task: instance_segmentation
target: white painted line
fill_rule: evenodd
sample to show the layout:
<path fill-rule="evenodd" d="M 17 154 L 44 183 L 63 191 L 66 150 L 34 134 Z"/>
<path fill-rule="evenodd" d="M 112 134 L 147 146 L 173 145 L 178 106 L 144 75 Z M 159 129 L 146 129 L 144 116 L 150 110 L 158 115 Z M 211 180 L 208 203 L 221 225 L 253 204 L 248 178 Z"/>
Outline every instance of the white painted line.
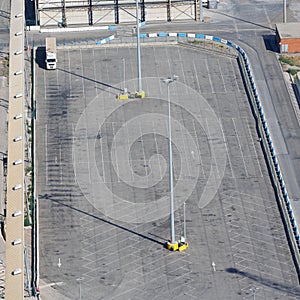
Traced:
<path fill-rule="evenodd" d="M 195 121 L 193 118 L 193 126 L 195 137 L 196 142 L 199 153 L 199 157 L 201 166 L 202 173 L 204 178 L 206 178 L 204 169 L 203 162 L 202 160 L 200 147 L 198 138 L 195 126 Z"/>
<path fill-rule="evenodd" d="M 184 135 L 182 130 L 180 130 L 181 136 L 184 152 L 184 158 L 187 168 L 189 175 L 189 177 L 191 177 L 190 164 L 190 160 L 188 158 L 189 156 L 190 158 L 191 154 L 189 150 L 187 150 L 186 145 L 185 138 L 184 140 Z"/>
<path fill-rule="evenodd" d="M 76 159 L 75 155 L 76 155 L 74 150 L 73 149 L 72 156 L 72 161 L 74 173 L 74 183 L 77 183 L 76 179 L 77 177 L 76 168 L 74 166 L 74 162 Z M 74 123 L 72 123 L 72 148 L 75 149 L 75 130 Z M 76 166 L 76 161 L 75 164 Z"/>
<path fill-rule="evenodd" d="M 91 185 L 92 179 L 91 181 L 90 163 L 89 147 L 88 130 L 88 119 L 87 121 L 88 116 L 85 115 L 85 120 L 86 138 L 86 148 L 87 154 L 86 152 L 87 158 L 88 174 L 89 178 L 89 182 Z M 84 83 L 83 64 L 82 51 L 80 48 L 80 62 L 81 72 L 82 90 L 82 97 L 84 100 L 84 104 L 86 107 L 86 101 Z"/>
<path fill-rule="evenodd" d="M 61 143 L 59 146 L 59 154 L 60 158 L 58 159 L 60 159 L 59 163 L 60 173 L 60 183 L 62 186 L 63 182 L 63 173 L 62 158 L 62 154 Z"/>
<path fill-rule="evenodd" d="M 134 178 L 133 167 L 132 161 L 130 156 L 128 159 L 129 159 L 129 162 L 131 174 L 131 182 L 134 182 Z M 128 126 L 126 122 L 125 125 L 127 133 L 127 143 L 128 147 L 130 147 L 129 134 Z"/>
<path fill-rule="evenodd" d="M 251 133 L 251 129 L 248 122 L 247 123 L 247 119 L 246 121 L 247 125 L 248 133 L 250 137 L 251 141 L 251 145 L 254 151 L 256 160 L 257 162 L 258 168 L 260 173 L 260 177 L 264 177 L 263 176 L 261 168 L 260 163 L 257 152 L 255 146 L 253 138 Z M 260 143 L 259 141 L 256 143 Z"/>
<path fill-rule="evenodd" d="M 48 133 L 47 126 L 47 122 L 45 125 L 45 164 L 46 162 L 45 171 L 46 169 L 45 180 L 47 186 L 48 183 L 48 148 L 47 143 L 48 145 L 48 140 L 47 131 Z"/>
<path fill-rule="evenodd" d="M 211 139 L 210 134 L 209 127 L 207 119 L 205 119 L 206 127 L 207 127 L 206 130 L 208 137 L 209 143 L 211 151 L 212 159 L 214 162 L 214 167 L 212 163 L 211 169 L 212 168 L 215 168 L 217 172 L 217 174 L 216 174 L 219 179 L 220 177 L 220 173 L 218 169 L 218 165 L 216 159 L 213 147 L 211 147 L 210 141 Z"/>
<path fill-rule="evenodd" d="M 267 6 L 263 5 L 264 13 L 265 13 L 268 24 L 272 24 L 273 26 L 273 24 L 270 19 L 268 13 L 266 9 L 266 7 Z"/>
<path fill-rule="evenodd" d="M 143 136 L 142 130 L 141 123 L 139 123 L 140 135 L 141 142 L 142 146 L 143 156 L 144 163 L 144 167 L 146 171 L 146 173 L 148 185 L 149 187 L 148 176 L 148 168 L 146 167 L 147 163 L 144 149 L 145 149 L 143 140 L 142 136 Z"/>
<path fill-rule="evenodd" d="M 68 69 L 69 73 L 69 89 L 71 95 L 72 89 L 72 78 L 71 69 L 70 54 L 69 49 L 67 50 L 68 58 L 68 67 L 69 71 Z"/>
<path fill-rule="evenodd" d="M 210 73 L 208 64 L 206 59 L 204 60 L 206 68 L 209 81 L 211 89 L 211 93 L 215 93 L 212 82 Z"/>
<path fill-rule="evenodd" d="M 225 93 L 227 93 L 226 86 L 224 79 L 224 78 L 221 68 L 219 61 L 219 59 L 217 59 L 218 67 L 219 68 L 222 81 L 224 88 Z"/>
<path fill-rule="evenodd" d="M 111 156 L 112 158 L 114 152 L 115 164 L 115 165 L 117 169 L 116 171 L 117 175 L 117 180 L 118 178 L 117 182 L 120 182 L 120 176 L 119 178 L 120 173 L 119 170 L 119 166 L 117 156 L 117 151 L 116 149 L 117 145 L 116 143 L 112 143 L 112 145 L 115 144 L 115 149 L 111 148 Z M 111 123 L 113 134 L 114 139 L 116 136 L 115 130 L 114 127 L 114 122 Z"/>
<path fill-rule="evenodd" d="M 157 140 L 156 135 L 155 124 L 152 120 L 152 125 L 154 136 L 156 151 L 158 155 L 159 153 L 159 152 Z M 160 179 L 162 179 L 163 178 L 162 173 L 161 164 L 159 163 L 158 162 L 160 174 Z"/>
<path fill-rule="evenodd" d="M 184 72 L 182 61 L 185 61 L 183 60 L 182 59 L 181 52 L 178 46 L 177 48 L 176 46 L 178 54 L 180 63 L 180 65 L 183 76 L 182 75 L 183 80 L 182 80 L 179 78 L 180 81 L 184 83 L 185 92 L 188 96 L 189 92 L 187 88 L 188 85 L 184 74 L 186 74 L 185 70 Z M 171 65 L 172 67 L 173 63 L 173 61 Z M 175 84 L 176 86 L 176 83 Z"/>
<path fill-rule="evenodd" d="M 230 157 L 228 148 L 227 143 L 226 137 L 224 132 L 222 123 L 221 122 L 220 127 L 222 132 L 224 144 L 225 146 L 228 159 L 230 170 L 231 170 L 232 178 L 236 178 L 235 177 L 233 170 L 232 163 Z"/>
<path fill-rule="evenodd" d="M 250 177 L 249 176 L 247 169 L 246 164 L 243 153 L 239 137 L 237 129 L 235 123 L 234 118 L 232 118 L 232 120 L 234 128 L 236 135 L 236 136 L 238 143 L 241 154 L 242 160 L 243 160 L 243 164 L 245 169 L 246 177 Z"/>

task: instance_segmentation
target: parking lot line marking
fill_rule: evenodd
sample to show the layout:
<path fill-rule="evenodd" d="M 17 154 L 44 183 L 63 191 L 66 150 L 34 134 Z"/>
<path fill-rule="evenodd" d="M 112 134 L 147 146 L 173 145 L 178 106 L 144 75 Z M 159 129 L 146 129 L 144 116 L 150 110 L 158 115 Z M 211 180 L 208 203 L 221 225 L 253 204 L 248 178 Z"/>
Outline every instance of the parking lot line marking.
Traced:
<path fill-rule="evenodd" d="M 195 75 L 198 88 L 198 92 L 201 93 L 201 89 L 198 76 L 197 70 L 195 64 L 194 60 L 193 63 L 193 67 Z"/>
<path fill-rule="evenodd" d="M 46 177 L 45 175 L 46 179 L 45 177 L 46 183 L 47 186 L 48 182 L 48 162 L 49 164 L 48 159 L 48 138 L 47 131 L 48 133 L 47 122 L 45 125 L 45 155 L 46 169 L 45 167 L 46 171 Z"/>
<path fill-rule="evenodd" d="M 211 77 L 208 65 L 207 59 L 204 60 L 206 68 L 209 81 L 211 89 L 211 93 L 215 94 L 213 93 L 215 93 L 213 86 Z"/>
<path fill-rule="evenodd" d="M 59 145 L 59 154 L 60 162 L 59 160 L 60 175 L 60 183 L 62 186 L 63 182 L 63 172 L 62 159 L 62 155 L 61 142 Z"/>
<path fill-rule="evenodd" d="M 196 142 L 199 153 L 199 157 L 201 166 L 201 168 L 204 179 L 206 179 L 203 163 L 202 158 L 201 151 L 198 138 L 195 126 L 195 121 L 193 118 L 193 126 L 195 137 Z"/>
<path fill-rule="evenodd" d="M 185 162 L 186 164 L 189 175 L 189 177 L 191 177 L 190 164 L 190 160 L 187 158 L 191 158 L 191 152 L 187 150 L 186 145 L 185 137 L 183 133 L 183 130 L 180 129 L 182 143 L 183 145 L 184 154 L 183 152 Z M 175 145 L 176 143 L 176 138 L 175 140 Z"/>
<path fill-rule="evenodd" d="M 116 147 L 118 147 L 118 145 L 116 145 L 116 142 L 114 147 L 115 148 L 111 147 L 111 156 L 114 152 L 115 164 L 115 165 L 117 169 L 116 174 L 117 172 L 117 182 L 120 182 L 119 171 L 119 166 L 118 162 L 117 153 Z M 114 138 L 116 135 L 114 126 L 115 122 L 111 122 L 112 129 L 113 135 Z"/>
<path fill-rule="evenodd" d="M 217 62 L 221 77 L 224 88 L 225 93 L 227 93 L 226 86 L 224 79 L 224 78 L 221 68 L 219 61 L 219 59 L 217 59 Z"/>
<path fill-rule="evenodd" d="M 131 182 L 134 182 L 133 164 L 132 162 L 133 160 L 132 161 L 130 154 L 128 158 L 129 162 L 130 170 L 131 178 Z M 125 125 L 125 126 L 127 133 L 127 143 L 128 147 L 130 147 L 129 134 L 128 126 L 126 122 Z"/>
<path fill-rule="evenodd" d="M 154 134 L 155 145 L 157 154 L 159 154 L 159 152 L 157 140 L 155 132 L 156 132 L 155 129 L 155 124 L 152 120 L 152 126 Z M 158 159 L 158 163 L 160 175 L 160 179 L 164 178 L 162 176 L 162 174 L 161 164 Z"/>
<path fill-rule="evenodd" d="M 93 47 L 92 51 L 93 55 L 93 67 L 94 79 L 95 83 L 97 82 L 96 67 L 95 60 L 96 62 L 95 56 L 95 52 Z M 99 89 L 95 88 L 96 92 L 96 96 L 98 96 L 98 90 Z"/>
<path fill-rule="evenodd" d="M 75 142 L 75 129 L 73 121 L 71 124 L 72 126 L 72 147 L 74 150 Z M 74 159 L 76 159 L 75 154 L 76 153 L 72 153 L 72 161 L 73 165 L 74 177 L 74 183 L 76 183 L 76 178 L 77 176 L 76 171 L 76 167 L 74 167 Z M 76 165 L 76 162 L 75 163 Z"/>
<path fill-rule="evenodd" d="M 188 89 L 187 88 L 188 85 L 187 84 L 186 75 L 185 77 L 186 72 L 184 70 L 183 65 L 182 61 L 183 62 L 180 49 L 179 47 L 176 47 L 178 54 L 180 64 L 182 75 L 183 81 L 179 78 L 180 81 L 184 83 L 184 89 L 185 89 L 184 93 L 188 95 L 189 93 Z M 175 88 L 177 89 L 176 82 L 175 84 Z M 172 63 L 171 66 L 173 65 Z M 182 85 L 181 88 L 182 90 Z M 172 73 L 171 75 L 173 75 Z M 175 73 L 174 75 L 176 75 Z M 172 68 L 171 69 L 172 71 Z"/>
<path fill-rule="evenodd" d="M 147 180 L 148 182 L 148 169 L 149 168 L 145 167 L 147 164 L 145 152 L 145 148 L 144 144 L 143 135 L 141 123 L 139 123 L 140 135 L 141 142 L 142 146 L 143 156 L 144 163 L 144 167 L 146 172 Z"/>
<path fill-rule="evenodd" d="M 243 153 L 239 137 L 238 133 L 234 119 L 235 118 L 232 118 L 232 122 L 233 122 L 234 129 L 238 143 L 241 154 L 242 160 L 243 160 L 243 164 L 245 169 L 246 177 L 249 177 L 249 174 L 247 170 L 246 164 Z"/>
<path fill-rule="evenodd" d="M 227 140 L 224 132 L 222 122 L 220 122 L 220 127 L 222 132 L 223 138 L 224 143 L 228 159 L 230 170 L 231 170 L 232 178 L 235 178 L 231 161 L 228 148 L 227 144 Z"/>
<path fill-rule="evenodd" d="M 214 162 L 214 168 L 216 169 L 217 173 L 217 178 L 220 178 L 220 173 L 218 167 L 217 161 L 216 160 L 215 153 L 213 147 L 211 147 L 211 144 L 210 146 L 211 154 L 212 155 L 212 159 Z M 205 123 L 207 128 L 206 127 L 206 131 L 208 136 L 208 139 L 209 141 L 213 138 L 211 138 L 209 129 L 209 125 L 207 119 L 205 119 Z M 209 144 L 211 143 L 210 142 L 209 143 Z M 213 168 L 213 165 L 212 166 Z"/>
<path fill-rule="evenodd" d="M 232 75 L 233 74 L 234 81 L 235 79 L 236 88 L 240 94 L 239 84 L 238 86 L 238 84 L 235 69 L 234 71 L 234 67 L 232 61 L 233 60 L 230 60 L 232 70 L 231 71 Z"/>
<path fill-rule="evenodd" d="M 251 132 L 251 130 L 248 120 L 246 119 L 247 128 L 249 136 L 250 136 L 251 143 L 252 149 L 253 147 L 254 152 L 258 167 L 260 175 L 260 177 L 264 177 L 263 176 L 259 160 L 258 156 L 254 142 Z"/>
<path fill-rule="evenodd" d="M 70 95 L 71 97 L 72 89 L 72 80 L 71 67 L 70 52 L 68 48 L 67 52 L 68 58 L 68 64 L 69 80 L 69 85 Z"/>
<path fill-rule="evenodd" d="M 89 146 L 88 131 L 88 123 L 87 118 L 89 117 L 85 115 L 85 125 L 86 141 L 87 159 L 88 171 L 89 183 L 91 183 L 91 179 L 90 164 Z M 81 71 L 82 91 L 82 97 L 84 100 L 84 105 L 86 108 L 86 101 L 84 83 L 83 65 L 82 50 L 80 47 L 80 53 Z"/>

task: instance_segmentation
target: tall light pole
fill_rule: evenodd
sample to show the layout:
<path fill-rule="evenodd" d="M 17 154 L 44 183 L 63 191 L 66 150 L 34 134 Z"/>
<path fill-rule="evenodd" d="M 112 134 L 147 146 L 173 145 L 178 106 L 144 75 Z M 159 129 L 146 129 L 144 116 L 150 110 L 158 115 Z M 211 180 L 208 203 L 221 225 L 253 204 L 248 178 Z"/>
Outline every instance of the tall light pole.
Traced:
<path fill-rule="evenodd" d="M 138 0 L 136 0 L 136 25 L 137 43 L 137 53 L 138 71 L 138 92 L 142 92 L 142 88 L 141 73 L 141 67 L 140 50 L 140 40 L 139 27 L 140 23 L 139 21 L 138 4 Z"/>
<path fill-rule="evenodd" d="M 286 0 L 284 0 L 283 3 L 283 23 L 286 23 Z"/>
<path fill-rule="evenodd" d="M 172 139 L 171 118 L 171 107 L 170 94 L 170 90 L 169 86 L 170 84 L 178 79 L 178 76 L 174 75 L 172 76 L 174 77 L 170 77 L 162 79 L 162 80 L 167 86 L 168 108 L 168 127 L 169 149 L 169 174 L 170 196 L 170 222 L 171 244 L 177 244 L 177 243 L 175 239 L 175 235 L 174 216 L 174 208 L 173 187 L 173 174 L 172 143 Z"/>
<path fill-rule="evenodd" d="M 127 93 L 126 82 L 126 71 L 125 66 L 126 68 L 125 63 L 125 59 L 124 57 L 122 58 L 123 64 L 123 79 L 124 81 L 123 94 L 126 94 Z"/>

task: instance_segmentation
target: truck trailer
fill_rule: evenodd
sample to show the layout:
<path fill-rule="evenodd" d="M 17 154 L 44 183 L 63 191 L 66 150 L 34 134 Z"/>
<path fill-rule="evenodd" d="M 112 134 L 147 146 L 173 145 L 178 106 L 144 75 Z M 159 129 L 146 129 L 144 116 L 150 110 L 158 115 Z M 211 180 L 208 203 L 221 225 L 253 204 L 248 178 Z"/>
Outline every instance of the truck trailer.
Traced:
<path fill-rule="evenodd" d="M 54 37 L 47 37 L 46 40 L 46 61 L 45 59 L 46 69 L 48 70 L 52 69 L 52 70 L 56 69 L 57 58 L 56 49 L 56 38 Z"/>

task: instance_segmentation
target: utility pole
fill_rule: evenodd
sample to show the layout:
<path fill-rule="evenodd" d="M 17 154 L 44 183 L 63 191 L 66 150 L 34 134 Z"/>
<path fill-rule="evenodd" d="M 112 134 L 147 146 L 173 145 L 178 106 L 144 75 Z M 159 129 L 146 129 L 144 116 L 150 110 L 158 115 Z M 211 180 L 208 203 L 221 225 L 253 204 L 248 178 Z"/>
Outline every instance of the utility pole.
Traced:
<path fill-rule="evenodd" d="M 283 0 L 283 23 L 286 23 L 286 0 Z"/>
<path fill-rule="evenodd" d="M 167 249 L 173 251 L 182 251 L 188 248 L 188 244 L 185 239 L 185 237 L 179 242 L 175 240 L 175 231 L 174 208 L 173 173 L 173 162 L 172 143 L 172 139 L 171 116 L 171 111 L 170 88 L 170 84 L 177 80 L 178 76 L 174 75 L 171 77 L 161 79 L 167 86 L 168 109 L 168 129 L 169 151 L 169 175 L 170 197 L 170 230 L 171 240 L 166 243 Z M 184 235 L 186 237 L 185 218 L 185 204 L 184 207 Z"/>
<path fill-rule="evenodd" d="M 138 71 L 138 92 L 141 93 L 142 91 L 141 70 L 141 66 L 140 49 L 140 39 L 139 28 L 140 24 L 139 20 L 138 5 L 138 0 L 136 0 L 136 25 L 137 43 L 137 53 Z"/>
<path fill-rule="evenodd" d="M 174 209 L 173 188 L 173 168 L 172 147 L 172 139 L 171 118 L 171 107 L 170 94 L 170 90 L 169 85 L 175 81 L 176 81 L 178 77 L 174 75 L 173 76 L 172 78 L 170 77 L 162 79 L 162 80 L 167 86 L 168 109 L 168 128 L 169 150 L 169 175 L 170 197 L 170 228 L 171 240 L 171 244 L 176 244 L 175 236 L 174 215 Z"/>

